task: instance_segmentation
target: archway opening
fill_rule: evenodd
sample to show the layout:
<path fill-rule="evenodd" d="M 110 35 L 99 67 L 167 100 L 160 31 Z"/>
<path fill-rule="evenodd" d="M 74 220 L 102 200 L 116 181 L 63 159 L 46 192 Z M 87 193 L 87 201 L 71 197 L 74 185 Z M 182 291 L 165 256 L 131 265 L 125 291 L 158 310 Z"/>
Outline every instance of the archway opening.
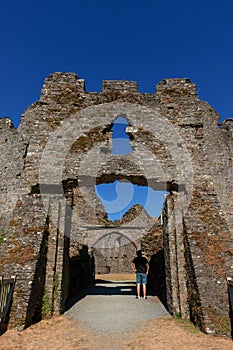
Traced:
<path fill-rule="evenodd" d="M 130 267 L 130 263 L 133 259 L 137 247 L 135 243 L 130 241 L 130 240 L 115 229 L 112 233 L 111 231 L 96 241 L 93 247 L 93 253 L 95 260 L 95 271 L 96 275 L 100 274 L 113 273 L 132 273 Z"/>
<path fill-rule="evenodd" d="M 177 189 L 177 185 L 171 181 L 163 181 L 163 174 L 152 178 L 144 175 L 144 171 L 140 167 L 140 162 L 134 162 L 134 158 L 130 154 L 135 150 L 131 146 L 132 137 L 127 131 L 132 130 L 126 119 L 119 115 L 114 124 L 110 124 L 103 130 L 99 129 L 94 131 L 104 135 L 105 139 L 105 144 L 103 148 L 101 145 L 101 152 L 108 155 L 107 160 L 99 169 L 96 177 L 89 176 L 88 179 L 84 173 L 83 178 L 79 177 L 74 189 L 77 194 L 77 199 L 72 200 L 73 205 L 78 204 L 84 218 L 87 217 L 93 219 L 89 214 L 84 202 L 80 204 L 81 196 L 78 187 L 84 184 L 85 188 L 83 192 L 88 194 L 92 200 L 92 203 L 96 203 L 95 194 L 105 211 L 106 217 L 100 222 L 90 224 L 89 232 L 99 238 L 95 243 L 91 242 L 89 246 L 89 252 L 92 252 L 95 263 L 95 279 L 100 274 L 105 275 L 127 273 L 134 276 L 130 269 L 130 263 L 133 259 L 137 249 L 141 249 L 148 258 L 150 262 L 150 274 L 148 277 L 148 292 L 153 295 L 158 295 L 163 302 L 166 303 L 166 290 L 163 229 L 162 217 L 161 213 L 165 199 L 165 195 Z M 138 235 L 136 241 L 129 239 L 127 229 L 125 229 L 125 236 L 128 240 L 128 244 L 123 244 L 121 239 L 122 233 L 119 233 L 119 237 L 115 239 L 114 243 L 111 241 L 116 233 L 116 229 L 125 225 L 135 220 L 137 216 L 141 211 L 145 213 L 146 220 L 139 225 L 146 226 L 148 218 L 152 219 L 153 223 L 146 227 L 136 227 L 136 230 L 141 231 Z M 158 142 L 156 150 L 152 150 L 158 153 L 158 159 L 165 151 Z M 87 141 L 91 143 L 92 137 L 91 133 Z M 127 141 L 127 150 L 124 150 L 125 141 Z M 124 249 L 128 250 L 126 256 L 123 251 Z M 95 227 L 95 225 L 102 225 L 102 227 Z M 152 171 L 150 176 L 155 176 Z M 115 145 L 115 141 L 121 142 Z M 77 151 L 73 147 L 71 151 Z M 109 157 L 110 151 L 113 157 Z M 105 233 L 109 227 L 109 233 Z M 117 122 L 119 118 L 122 123 Z M 103 242 L 105 246 L 100 246 Z M 120 135 L 124 132 L 124 136 Z M 107 244 L 110 240 L 111 244 Z"/>
<path fill-rule="evenodd" d="M 146 211 L 149 216 L 156 218 L 160 217 L 164 202 L 167 191 L 161 191 L 155 190 L 149 186 L 145 186 L 134 184 L 126 180 L 122 181 L 116 180 L 111 183 L 105 183 L 99 184 L 95 186 L 95 192 L 98 197 L 103 205 L 106 211 L 109 220 L 111 221 L 120 220 L 124 215 L 127 211 L 135 205 L 139 205 L 143 207 Z"/>

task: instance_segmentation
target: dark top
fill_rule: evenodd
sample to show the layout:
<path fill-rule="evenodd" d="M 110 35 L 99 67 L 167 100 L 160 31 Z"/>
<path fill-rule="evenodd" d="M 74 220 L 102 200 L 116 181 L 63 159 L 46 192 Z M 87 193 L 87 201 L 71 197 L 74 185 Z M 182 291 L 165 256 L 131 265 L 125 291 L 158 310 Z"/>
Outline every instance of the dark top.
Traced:
<path fill-rule="evenodd" d="M 144 257 L 140 257 L 142 256 L 138 257 L 137 257 L 132 261 L 135 266 L 135 267 L 137 271 L 137 272 L 142 273 L 146 273 L 147 269 L 148 260 Z"/>

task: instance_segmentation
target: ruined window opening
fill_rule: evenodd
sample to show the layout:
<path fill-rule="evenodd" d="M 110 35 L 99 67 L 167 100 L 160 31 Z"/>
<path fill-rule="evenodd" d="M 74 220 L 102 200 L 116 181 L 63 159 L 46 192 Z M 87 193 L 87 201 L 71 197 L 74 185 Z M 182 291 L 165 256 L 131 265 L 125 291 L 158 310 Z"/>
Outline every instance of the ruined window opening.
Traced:
<path fill-rule="evenodd" d="M 95 190 L 96 194 L 105 208 L 107 214 L 110 221 L 120 220 L 127 211 L 132 207 L 137 204 L 142 206 L 147 212 L 149 216 L 154 217 L 159 217 L 161 213 L 165 198 L 164 199 L 164 195 L 169 192 L 161 191 L 154 191 L 151 187 L 147 186 L 140 186 L 126 182 L 121 182 L 117 180 L 112 183 L 103 183 L 95 186 Z"/>
<path fill-rule="evenodd" d="M 132 152 L 132 149 L 130 145 L 130 140 L 129 136 L 126 132 L 126 127 L 127 129 L 128 124 L 127 120 L 124 117 L 120 116 L 114 121 L 112 128 L 112 154 L 119 154 L 124 155 L 128 154 Z"/>
<path fill-rule="evenodd" d="M 117 180 L 111 183 L 103 183 L 95 186 L 95 191 L 97 196 L 105 208 L 107 214 L 110 221 L 120 220 L 129 209 L 135 205 L 141 205 L 147 212 L 150 217 L 160 217 L 164 201 L 164 195 L 169 192 L 161 191 L 154 191 L 151 187 L 145 186 L 139 186 L 126 181 L 119 181 Z M 129 124 L 125 116 L 119 115 L 112 124 L 107 127 L 104 132 L 112 131 L 112 154 L 125 155 L 133 152 L 130 143 L 131 137 L 126 133 L 126 129 Z"/>

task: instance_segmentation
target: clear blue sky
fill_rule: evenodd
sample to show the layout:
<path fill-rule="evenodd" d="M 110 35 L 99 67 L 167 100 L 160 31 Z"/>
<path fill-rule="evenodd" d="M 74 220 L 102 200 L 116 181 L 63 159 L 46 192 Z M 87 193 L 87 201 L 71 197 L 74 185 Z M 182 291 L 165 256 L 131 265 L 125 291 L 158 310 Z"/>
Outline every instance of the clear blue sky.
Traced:
<path fill-rule="evenodd" d="M 154 92 L 156 84 L 166 77 L 187 77 L 197 84 L 200 97 L 210 103 L 220 114 L 223 119 L 233 116 L 232 96 L 233 66 L 233 0 L 151 0 L 147 1 L 129 0 L 90 0 L 83 1 L 75 0 L 42 0 L 38 1 L 20 0 L 0 0 L 0 105 L 0 117 L 9 116 L 18 126 L 20 116 L 29 105 L 39 99 L 40 92 L 44 79 L 51 73 L 55 71 L 75 72 L 86 81 L 87 91 L 100 91 L 102 79 L 125 79 L 138 81 L 140 92 Z"/>
<path fill-rule="evenodd" d="M 108 214 L 108 219 L 113 221 L 118 220 L 135 204 L 139 204 L 144 207 L 148 214 L 152 217 L 159 217 L 161 213 L 162 207 L 164 202 L 164 198 L 165 192 L 159 191 L 155 191 L 151 188 L 146 186 L 140 186 L 122 182 L 115 181 L 113 184 L 101 184 L 96 187 L 96 193 L 99 198 L 104 206 L 106 211 Z"/>
<path fill-rule="evenodd" d="M 81 78 L 85 79 L 87 91 L 100 91 L 102 79 L 137 80 L 140 92 L 154 93 L 155 85 L 165 78 L 186 77 L 197 84 L 199 97 L 209 102 L 221 116 L 221 120 L 233 117 L 233 0 L 147 0 L 143 1 L 133 0 L 90 0 L 83 1 L 75 0 L 42 0 L 38 1 L 26 0 L 0 0 L 0 117 L 9 116 L 13 121 L 15 126 L 19 125 L 20 116 L 28 106 L 39 99 L 41 87 L 45 78 L 54 71 L 75 72 Z"/>

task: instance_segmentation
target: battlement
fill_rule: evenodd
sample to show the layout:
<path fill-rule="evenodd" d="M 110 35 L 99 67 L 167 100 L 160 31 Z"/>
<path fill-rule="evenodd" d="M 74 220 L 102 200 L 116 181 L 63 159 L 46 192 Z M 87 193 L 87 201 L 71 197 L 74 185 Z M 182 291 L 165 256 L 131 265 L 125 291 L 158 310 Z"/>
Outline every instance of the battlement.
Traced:
<path fill-rule="evenodd" d="M 76 94 L 84 93 L 88 93 L 85 88 L 85 80 L 78 78 L 77 74 L 73 73 L 55 72 L 45 79 L 42 90 L 41 95 L 41 100 L 53 99 L 53 97 L 65 91 Z M 156 93 L 160 95 L 165 95 L 169 94 L 172 96 L 182 95 L 186 96 L 197 95 L 196 85 L 186 78 L 170 78 L 164 80 L 156 85 Z M 104 93 L 112 91 L 125 92 L 134 94 L 138 93 L 138 84 L 136 81 L 118 80 L 102 80 L 102 92 Z"/>
<path fill-rule="evenodd" d="M 85 92 L 85 83 L 84 79 L 79 79 L 77 75 L 78 74 L 72 73 L 54 72 L 56 73 L 52 73 L 49 77 L 45 79 L 42 89 L 41 94 L 41 99 L 51 98 L 65 90 L 70 90 L 78 93 L 79 92 Z"/>
<path fill-rule="evenodd" d="M 197 95 L 196 84 L 192 83 L 189 78 L 170 78 L 168 79 L 164 79 L 163 81 L 156 85 L 156 93 L 161 94 L 168 95 L 166 94 L 173 95 Z"/>

